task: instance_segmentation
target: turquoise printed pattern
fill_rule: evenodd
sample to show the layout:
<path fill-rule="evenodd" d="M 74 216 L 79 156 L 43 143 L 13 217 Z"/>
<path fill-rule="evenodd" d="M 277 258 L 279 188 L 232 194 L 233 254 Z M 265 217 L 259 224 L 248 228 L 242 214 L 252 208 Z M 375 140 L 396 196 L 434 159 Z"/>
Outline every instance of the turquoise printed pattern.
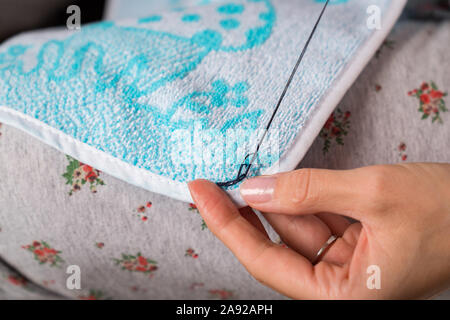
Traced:
<path fill-rule="evenodd" d="M 231 87 L 226 81 L 220 79 L 212 83 L 212 90 L 201 92 L 195 91 L 189 94 L 176 103 L 173 107 L 173 112 L 182 106 L 197 113 L 208 114 L 211 107 L 224 108 L 231 106 L 238 108 L 248 106 L 248 100 L 244 95 L 248 88 L 248 84 L 245 82 L 240 82 Z M 229 98 L 226 96 L 231 92 L 233 96 Z"/>
<path fill-rule="evenodd" d="M 198 31 L 189 37 L 176 30 L 163 31 L 152 27 L 165 22 L 163 16 L 155 15 L 140 19 L 132 26 L 119 25 L 113 22 L 104 22 L 90 25 L 62 40 L 51 40 L 39 45 L 15 45 L 0 49 L 0 105 L 8 106 L 60 130 L 76 139 L 114 156 L 128 163 L 178 181 L 184 181 L 207 175 L 202 167 L 176 169 L 169 164 L 166 155 L 168 139 L 173 131 L 182 128 L 193 130 L 195 122 L 207 127 L 211 125 L 209 116 L 213 110 L 231 108 L 245 108 L 250 104 L 245 94 L 250 86 L 244 81 L 229 85 L 224 79 L 211 79 L 211 87 L 192 91 L 176 101 L 169 107 L 141 102 L 175 81 L 183 79 L 196 69 L 212 51 L 234 53 L 247 50 L 261 45 L 270 37 L 276 17 L 275 10 L 269 0 L 241 0 L 222 6 L 214 5 L 219 13 L 230 17 L 220 30 L 199 27 Z M 224 44 L 222 32 L 239 27 L 237 16 L 253 3 L 259 3 L 266 9 L 259 13 L 259 24 L 244 31 L 244 42 L 235 44 Z M 256 127 L 263 110 L 245 111 L 225 121 L 219 129 L 222 133 L 231 128 L 240 126 L 242 121 L 247 121 Z M 202 21 L 201 14 L 186 13 L 181 20 L 193 26 Z M 221 178 L 232 179 L 236 171 L 232 168 Z M 30 60 L 36 63 L 30 67 Z"/>
<path fill-rule="evenodd" d="M 240 4 L 230 3 L 219 7 L 218 10 L 218 12 L 225 14 L 235 14 L 242 13 L 244 10 L 244 6 Z"/>
<path fill-rule="evenodd" d="M 162 17 L 158 15 L 153 15 L 143 18 L 139 19 L 138 22 L 139 23 L 144 23 L 157 22 L 162 20 Z"/>
<path fill-rule="evenodd" d="M 182 21 L 187 22 L 197 22 L 202 18 L 199 15 L 195 14 L 189 14 L 191 15 L 187 14 L 189 15 L 184 15 L 182 19 Z"/>
<path fill-rule="evenodd" d="M 221 26 L 225 29 L 234 29 L 238 27 L 239 27 L 240 23 L 238 20 L 234 19 L 225 19 L 220 21 Z"/>

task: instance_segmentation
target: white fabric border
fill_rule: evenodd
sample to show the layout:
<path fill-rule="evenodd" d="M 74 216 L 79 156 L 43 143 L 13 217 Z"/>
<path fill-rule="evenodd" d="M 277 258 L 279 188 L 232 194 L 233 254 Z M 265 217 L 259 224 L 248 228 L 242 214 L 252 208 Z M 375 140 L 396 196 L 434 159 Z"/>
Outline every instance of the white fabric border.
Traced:
<path fill-rule="evenodd" d="M 22 130 L 36 138 L 64 153 L 73 157 L 80 161 L 89 165 L 112 176 L 153 192 L 165 195 L 183 201 L 192 201 L 188 188 L 186 183 L 178 182 L 155 174 L 145 169 L 139 168 L 129 164 L 72 137 L 32 117 L 10 108 L 4 106 L 0 106 L 0 116 L 1 122 L 15 127 Z"/>

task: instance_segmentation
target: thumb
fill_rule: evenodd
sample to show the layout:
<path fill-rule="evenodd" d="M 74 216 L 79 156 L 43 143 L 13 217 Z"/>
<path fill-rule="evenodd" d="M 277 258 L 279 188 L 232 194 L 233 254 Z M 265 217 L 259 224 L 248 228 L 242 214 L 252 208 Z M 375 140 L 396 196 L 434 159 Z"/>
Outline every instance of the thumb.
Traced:
<path fill-rule="evenodd" d="M 361 221 L 367 218 L 368 213 L 371 212 L 371 196 L 374 186 L 371 182 L 374 174 L 369 167 L 360 169 L 339 171 L 315 169 L 302 169 L 290 172 L 277 174 L 272 176 L 263 176 L 250 179 L 245 181 L 240 188 L 241 195 L 248 205 L 260 211 L 284 214 L 312 214 L 320 212 L 327 212 L 345 215 Z M 364 212 L 364 216 L 360 213 Z"/>

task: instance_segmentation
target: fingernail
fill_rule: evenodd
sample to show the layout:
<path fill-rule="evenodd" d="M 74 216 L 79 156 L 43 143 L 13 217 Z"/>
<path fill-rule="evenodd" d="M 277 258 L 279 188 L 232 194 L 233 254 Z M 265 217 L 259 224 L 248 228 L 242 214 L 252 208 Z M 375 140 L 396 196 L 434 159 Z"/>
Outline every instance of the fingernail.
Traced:
<path fill-rule="evenodd" d="M 246 201 L 252 203 L 263 203 L 268 202 L 272 200 L 276 182 L 276 177 L 266 176 L 268 177 L 259 177 L 250 179 L 245 181 L 241 184 L 240 189 L 241 194 Z"/>

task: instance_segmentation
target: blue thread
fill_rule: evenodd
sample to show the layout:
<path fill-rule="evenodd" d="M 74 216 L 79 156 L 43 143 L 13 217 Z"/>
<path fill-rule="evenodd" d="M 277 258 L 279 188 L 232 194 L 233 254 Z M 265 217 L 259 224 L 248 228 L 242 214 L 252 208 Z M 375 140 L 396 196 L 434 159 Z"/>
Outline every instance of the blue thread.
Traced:
<path fill-rule="evenodd" d="M 345 3 L 349 0 L 330 0 L 330 4 L 340 4 Z M 320 3 L 324 3 L 328 0 L 316 0 L 314 1 Z"/>

